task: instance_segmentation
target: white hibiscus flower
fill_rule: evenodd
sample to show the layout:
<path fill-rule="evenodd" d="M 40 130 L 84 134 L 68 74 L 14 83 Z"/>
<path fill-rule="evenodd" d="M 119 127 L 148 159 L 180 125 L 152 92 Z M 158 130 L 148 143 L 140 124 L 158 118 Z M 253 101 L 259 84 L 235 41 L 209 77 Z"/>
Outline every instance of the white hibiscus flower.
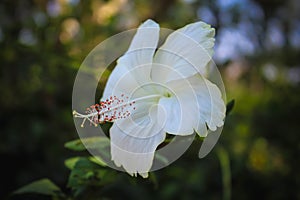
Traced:
<path fill-rule="evenodd" d="M 213 131 L 219 127 L 223 126 L 225 115 L 225 105 L 218 87 L 205 78 L 207 64 L 211 61 L 214 43 L 214 29 L 202 22 L 190 24 L 170 34 L 163 45 L 156 51 L 159 38 L 159 25 L 151 20 L 147 20 L 138 29 L 126 53 L 118 59 L 117 65 L 111 74 L 107 83 L 100 103 L 91 107 L 85 115 L 74 112 L 75 117 L 83 118 L 83 124 L 87 120 L 95 125 L 106 121 L 115 122 L 110 130 L 111 148 L 112 159 L 118 167 L 122 166 L 130 175 L 140 174 L 143 178 L 147 177 L 152 165 L 155 151 L 159 145 L 165 140 L 166 133 L 176 135 L 189 135 L 195 132 L 202 137 L 206 137 L 209 129 Z"/>

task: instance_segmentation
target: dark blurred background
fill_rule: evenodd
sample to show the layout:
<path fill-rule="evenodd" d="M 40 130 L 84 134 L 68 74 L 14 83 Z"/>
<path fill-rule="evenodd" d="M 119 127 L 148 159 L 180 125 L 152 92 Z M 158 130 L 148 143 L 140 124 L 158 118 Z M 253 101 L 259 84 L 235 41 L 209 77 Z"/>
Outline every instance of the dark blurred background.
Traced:
<path fill-rule="evenodd" d="M 118 179 L 103 190 L 102 196 L 111 199 L 219 199 L 231 197 L 235 199 L 300 199 L 300 164 L 299 159 L 300 145 L 300 3 L 296 0 L 153 0 L 84 0 L 1 0 L 0 5 L 0 131 L 1 137 L 0 142 L 1 174 L 0 199 L 5 198 L 10 193 L 25 184 L 41 178 L 47 177 L 68 192 L 66 187 L 69 171 L 64 165 L 64 160 L 75 154 L 64 148 L 64 143 L 78 137 L 74 128 L 71 110 L 71 96 L 73 83 L 79 66 L 89 51 L 106 38 L 129 28 L 136 28 L 142 21 L 151 18 L 159 22 L 162 27 L 174 29 L 199 20 L 212 24 L 216 29 L 215 60 L 223 76 L 229 100 L 234 98 L 237 102 L 233 111 L 228 117 L 221 138 L 216 147 L 206 158 L 199 160 L 197 156 L 200 145 L 196 142 L 183 157 L 168 167 L 156 173 L 158 185 L 151 184 L 148 180 L 139 180 L 138 184 Z"/>

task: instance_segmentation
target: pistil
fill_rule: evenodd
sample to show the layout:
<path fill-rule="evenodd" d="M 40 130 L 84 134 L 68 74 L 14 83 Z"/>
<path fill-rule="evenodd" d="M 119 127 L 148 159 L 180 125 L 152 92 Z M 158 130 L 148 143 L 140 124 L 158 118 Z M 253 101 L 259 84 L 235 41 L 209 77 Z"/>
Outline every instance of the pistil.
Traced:
<path fill-rule="evenodd" d="M 106 122 L 113 122 L 116 120 L 125 118 L 130 116 L 132 112 L 132 111 L 136 109 L 135 105 L 137 101 L 141 101 L 146 99 L 155 98 L 161 97 L 161 95 L 152 95 L 141 97 L 131 100 L 129 100 L 129 97 L 124 95 L 125 94 L 121 94 L 121 97 L 113 96 L 110 97 L 104 101 L 102 101 L 98 104 L 92 105 L 86 109 L 85 114 L 78 113 L 78 112 L 74 110 L 73 114 L 75 118 L 82 118 L 83 120 L 80 127 L 84 127 L 84 125 L 87 120 L 89 121 L 91 125 L 98 126 L 98 124 L 102 124 Z"/>

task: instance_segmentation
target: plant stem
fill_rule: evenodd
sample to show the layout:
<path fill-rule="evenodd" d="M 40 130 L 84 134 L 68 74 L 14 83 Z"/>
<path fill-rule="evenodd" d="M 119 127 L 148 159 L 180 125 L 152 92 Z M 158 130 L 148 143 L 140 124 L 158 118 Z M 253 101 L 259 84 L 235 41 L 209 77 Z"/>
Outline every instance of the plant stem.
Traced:
<path fill-rule="evenodd" d="M 217 154 L 220 162 L 221 171 L 222 175 L 223 195 L 223 200 L 230 200 L 231 198 L 231 173 L 229 156 L 227 152 L 223 147 L 219 147 L 217 150 Z"/>

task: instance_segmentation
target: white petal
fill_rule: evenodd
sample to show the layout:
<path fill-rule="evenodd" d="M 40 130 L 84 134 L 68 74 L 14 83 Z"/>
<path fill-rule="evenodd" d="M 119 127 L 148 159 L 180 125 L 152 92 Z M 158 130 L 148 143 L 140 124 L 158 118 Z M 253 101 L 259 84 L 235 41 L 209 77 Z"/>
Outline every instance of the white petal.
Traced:
<path fill-rule="evenodd" d="M 164 141 L 165 137 L 165 132 L 163 131 L 164 121 L 164 116 L 158 116 L 158 107 L 154 105 L 149 101 L 145 104 L 137 105 L 137 112 L 132 114 L 132 117 L 116 121 L 110 130 L 111 146 L 111 152 L 112 158 L 117 166 L 122 166 L 129 174 L 134 175 L 138 173 L 145 178 L 147 177 L 153 162 L 154 153 L 158 145 Z"/>
<path fill-rule="evenodd" d="M 203 75 L 206 73 L 206 66 L 211 59 L 213 52 L 215 30 L 209 25 L 203 22 L 198 22 L 196 23 L 190 24 L 176 31 L 169 35 L 166 41 L 159 49 L 155 55 L 153 62 L 172 67 L 176 71 L 186 77 L 199 73 Z M 163 79 L 165 83 L 166 81 L 174 80 L 178 78 L 177 73 L 173 74 L 173 73 L 167 75 L 161 72 L 159 67 L 153 67 L 151 72 L 151 76 L 154 81 L 162 82 Z"/>
<path fill-rule="evenodd" d="M 172 97 L 166 98 L 161 98 L 159 102 L 159 106 L 160 104 L 164 109 L 165 114 L 166 112 L 167 118 L 164 130 L 168 133 L 176 135 L 189 135 L 193 133 L 194 133 L 194 128 L 197 124 L 197 119 L 199 119 L 199 112 L 195 109 L 194 105 L 197 105 L 196 100 L 194 96 L 190 96 L 190 93 L 182 93 Z"/>
<path fill-rule="evenodd" d="M 150 80 L 150 76 L 151 64 L 153 59 L 154 53 L 156 49 L 159 38 L 159 25 L 152 20 L 148 20 L 142 24 L 138 29 L 133 39 L 127 52 L 118 60 L 118 64 L 126 66 L 129 69 L 138 68 L 142 68 L 138 71 L 135 70 L 134 76 L 140 83 L 144 83 L 145 81 Z"/>
<path fill-rule="evenodd" d="M 170 134 L 181 135 L 188 135 L 194 133 L 194 128 L 197 127 L 198 122 L 200 119 L 199 108 L 197 100 L 197 96 L 193 88 L 188 79 L 181 78 L 175 81 L 171 81 L 165 84 L 165 86 L 169 91 L 170 97 L 161 98 L 159 103 L 165 110 L 167 117 L 167 119 L 165 127 L 165 131 Z"/>
<path fill-rule="evenodd" d="M 192 126 L 200 136 L 207 136 L 207 131 L 206 124 L 209 129 L 214 131 L 217 127 L 221 127 L 224 123 L 225 111 L 225 104 L 222 98 L 219 88 L 208 80 L 198 74 L 193 76 L 186 79 L 181 79 L 174 81 L 168 82 L 167 86 L 172 89 L 177 96 L 180 104 L 172 106 L 173 111 L 179 108 L 177 107 L 181 107 L 181 113 L 178 113 L 182 116 L 172 114 L 171 112 L 167 112 L 167 118 L 173 117 L 170 115 L 174 115 L 172 120 L 177 123 L 169 124 L 168 125 L 169 119 L 166 124 L 166 127 L 171 127 L 181 123 L 180 130 L 188 130 L 189 126 Z M 182 134 L 180 131 L 176 134 Z"/>
<path fill-rule="evenodd" d="M 223 126 L 225 116 L 226 108 L 224 100 L 222 99 L 222 95 L 220 89 L 214 84 L 208 80 L 198 75 L 196 75 L 190 78 L 189 79 L 189 80 L 197 94 L 197 97 L 198 103 L 200 107 L 200 118 L 204 119 L 207 125 L 210 130 L 214 131 L 219 127 Z"/>
<path fill-rule="evenodd" d="M 139 87 L 139 85 L 135 78 L 126 67 L 127 66 L 117 65 L 110 75 L 103 92 L 102 99 L 103 100 L 115 95 L 119 97 L 123 94 L 124 94 L 128 96 L 132 93 L 131 92 L 135 90 L 135 88 Z"/>
<path fill-rule="evenodd" d="M 112 72 L 107 82 L 103 95 L 103 100 L 110 96 L 114 93 L 125 93 L 131 91 L 139 85 L 139 84 L 147 82 L 150 78 L 150 73 L 151 65 L 154 53 L 157 46 L 158 41 L 159 37 L 159 25 L 152 20 L 148 20 L 141 25 L 140 25 L 134 37 L 131 42 L 130 47 L 124 55 L 118 59 L 117 64 L 115 68 Z M 122 79 L 122 81 L 119 80 Z"/>

